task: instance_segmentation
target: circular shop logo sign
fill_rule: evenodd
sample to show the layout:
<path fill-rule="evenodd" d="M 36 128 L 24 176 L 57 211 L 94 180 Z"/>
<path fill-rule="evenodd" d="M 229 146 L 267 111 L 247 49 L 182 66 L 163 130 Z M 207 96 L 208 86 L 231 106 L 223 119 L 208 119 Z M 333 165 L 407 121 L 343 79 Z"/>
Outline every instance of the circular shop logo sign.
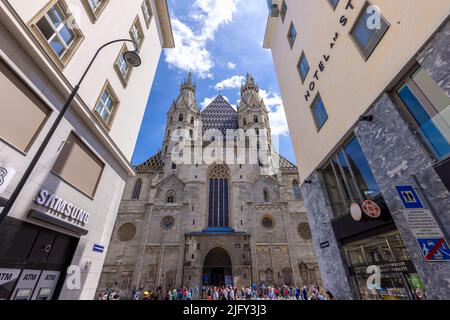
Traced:
<path fill-rule="evenodd" d="M 366 215 L 370 217 L 375 219 L 380 217 L 381 215 L 381 209 L 374 201 L 370 200 L 367 200 L 362 203 L 362 209 Z"/>

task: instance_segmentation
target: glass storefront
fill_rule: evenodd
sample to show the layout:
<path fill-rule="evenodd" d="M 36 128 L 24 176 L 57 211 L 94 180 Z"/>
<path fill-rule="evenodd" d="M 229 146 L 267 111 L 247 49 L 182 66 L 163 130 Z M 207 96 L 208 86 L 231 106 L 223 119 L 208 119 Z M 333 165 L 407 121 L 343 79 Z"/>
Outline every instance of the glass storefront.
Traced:
<path fill-rule="evenodd" d="M 359 298 L 365 300 L 400 300 L 425 299 L 424 286 L 417 273 L 411 261 L 405 246 L 397 230 L 390 232 L 370 237 L 360 241 L 354 242 L 344 245 L 344 249 L 351 275 L 360 296 Z M 371 266 L 376 266 L 380 272 L 380 281 L 379 286 L 371 287 L 374 283 L 369 278 L 374 272 L 367 269 Z"/>

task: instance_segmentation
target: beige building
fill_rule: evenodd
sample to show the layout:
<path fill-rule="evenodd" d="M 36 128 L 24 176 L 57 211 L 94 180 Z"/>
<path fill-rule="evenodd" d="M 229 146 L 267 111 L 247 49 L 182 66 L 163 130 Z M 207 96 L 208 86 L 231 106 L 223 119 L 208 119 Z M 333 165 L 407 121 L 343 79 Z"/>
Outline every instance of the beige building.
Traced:
<path fill-rule="evenodd" d="M 340 298 L 390 299 L 450 298 L 449 263 L 439 263 L 450 258 L 448 244 L 450 201 L 450 100 L 449 96 L 450 28 L 449 22 L 450 0 L 274 0 L 269 2 L 269 17 L 263 46 L 272 52 L 302 181 L 302 187 L 324 284 Z M 382 284 L 375 290 L 369 290 L 366 283 L 368 276 L 365 266 L 378 265 L 382 271 Z M 435 227 L 435 232 L 416 232 L 424 225 L 414 225 L 411 218 L 421 216 Z M 399 263 L 397 271 L 391 266 L 392 262 Z"/>
<path fill-rule="evenodd" d="M 93 299 L 97 286 L 126 179 L 135 172 L 130 162 L 162 48 L 172 48 L 174 43 L 166 0 L 140 0 L 126 1 L 104 0 L 0 0 L 0 87 L 2 123 L 0 130 L 0 185 L 1 207 L 5 204 L 58 114 L 62 106 L 98 48 L 110 41 L 118 39 L 133 39 L 138 46 L 142 62 L 140 67 L 132 68 L 124 58 L 124 52 L 135 49 L 133 43 L 121 42 L 108 46 L 101 52 L 84 81 L 78 94 L 8 216 L 0 227 L 0 299 Z"/>
<path fill-rule="evenodd" d="M 268 113 L 258 87 L 251 75 L 247 75 L 247 82 L 241 89 L 241 101 L 237 111 L 220 95 L 204 109 L 200 111 L 196 97 L 196 87 L 190 75 L 180 88 L 180 94 L 167 113 L 166 132 L 161 151 L 136 168 L 137 175 L 129 180 L 126 185 L 99 286 L 100 292 L 106 289 L 121 289 L 125 298 L 130 298 L 133 290 L 155 289 L 159 286 L 166 290 L 183 287 L 198 288 L 201 295 L 204 285 L 233 285 L 238 288 L 256 283 L 262 285 L 285 284 L 291 286 L 310 285 L 321 282 L 299 184 L 298 170 L 293 164 L 273 152 Z M 256 149 L 267 151 L 279 160 L 276 170 L 268 172 L 269 164 L 261 160 L 253 162 L 249 158 L 238 158 L 239 151 L 244 151 L 246 155 Z M 224 142 L 231 143 L 223 159 L 205 157 L 212 152 L 218 156 L 222 149 L 209 148 L 216 143 L 218 148 Z M 246 133 L 247 137 L 258 135 L 257 147 L 251 143 L 240 145 L 237 132 Z M 182 149 L 185 155 L 191 155 L 178 165 L 174 159 L 181 141 L 185 143 Z M 194 146 L 194 153 L 189 153 Z"/>

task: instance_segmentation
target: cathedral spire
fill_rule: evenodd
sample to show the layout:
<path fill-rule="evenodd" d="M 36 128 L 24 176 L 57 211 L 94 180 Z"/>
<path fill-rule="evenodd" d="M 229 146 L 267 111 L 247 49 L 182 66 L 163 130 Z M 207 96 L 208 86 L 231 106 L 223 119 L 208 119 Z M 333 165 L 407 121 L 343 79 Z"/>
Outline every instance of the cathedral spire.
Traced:
<path fill-rule="evenodd" d="M 256 85 L 254 77 L 249 73 L 247 73 L 246 77 L 246 81 L 244 85 L 242 86 L 241 87 L 241 95 L 243 95 L 247 92 L 252 91 L 258 93 L 259 93 L 259 87 Z"/>
<path fill-rule="evenodd" d="M 193 77 L 192 70 L 190 70 L 187 79 L 181 84 L 180 91 L 182 92 L 186 90 L 190 91 L 195 94 L 196 90 L 196 85 L 193 81 Z"/>

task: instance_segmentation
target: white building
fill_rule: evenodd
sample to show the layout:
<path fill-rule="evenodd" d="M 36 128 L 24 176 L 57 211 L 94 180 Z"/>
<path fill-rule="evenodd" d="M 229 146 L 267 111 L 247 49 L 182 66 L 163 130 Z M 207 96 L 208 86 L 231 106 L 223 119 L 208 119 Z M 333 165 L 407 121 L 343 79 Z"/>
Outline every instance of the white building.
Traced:
<path fill-rule="evenodd" d="M 421 0 L 268 0 L 270 11 L 263 47 L 271 48 L 302 181 L 302 189 L 324 286 L 341 299 L 448 299 L 450 295 L 449 264 L 442 262 L 450 259 L 449 239 L 450 223 L 450 65 L 450 0 L 425 1 Z M 369 290 L 367 266 L 377 265 L 383 273 L 379 290 Z"/>
<path fill-rule="evenodd" d="M 162 48 L 174 48 L 174 43 L 166 0 L 111 1 L 107 0 L 38 0 L 32 1 L 0 0 L 0 94 L 1 98 L 0 155 L 0 192 L 2 207 L 8 199 L 58 114 L 62 106 L 98 48 L 107 42 L 118 39 L 134 39 L 138 44 L 143 65 L 133 69 L 123 60 L 123 52 L 134 49 L 132 43 L 120 42 L 107 47 L 101 52 L 84 81 L 78 94 L 8 216 L 0 227 L 0 299 L 93 299 L 97 286 L 126 180 L 134 171 L 130 162 Z M 70 275 L 76 276 L 80 270 L 81 281 L 70 281 Z M 66 275 L 68 266 L 75 266 L 68 270 L 74 274 Z"/>

